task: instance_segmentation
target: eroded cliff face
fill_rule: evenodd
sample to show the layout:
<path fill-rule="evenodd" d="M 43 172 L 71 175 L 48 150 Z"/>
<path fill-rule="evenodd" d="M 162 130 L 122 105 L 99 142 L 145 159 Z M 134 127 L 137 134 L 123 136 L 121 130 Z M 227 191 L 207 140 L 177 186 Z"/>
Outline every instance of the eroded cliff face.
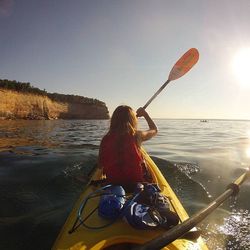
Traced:
<path fill-rule="evenodd" d="M 80 103 L 60 102 L 52 101 L 49 97 L 45 96 L 19 92 L 3 89 L 0 88 L 0 119 L 109 119 L 109 113 L 107 108 L 105 104 L 86 104 Z"/>

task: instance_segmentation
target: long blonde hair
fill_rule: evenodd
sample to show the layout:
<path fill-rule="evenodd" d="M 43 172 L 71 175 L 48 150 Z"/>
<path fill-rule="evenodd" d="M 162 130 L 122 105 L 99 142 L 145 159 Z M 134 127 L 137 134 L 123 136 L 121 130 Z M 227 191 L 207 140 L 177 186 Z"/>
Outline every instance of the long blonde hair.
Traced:
<path fill-rule="evenodd" d="M 135 134 L 137 127 L 137 118 L 135 113 L 131 107 L 124 105 L 120 105 L 122 106 L 118 106 L 113 113 L 112 118 L 111 116 L 110 128 L 109 132 L 116 132 L 122 134 L 129 133 L 127 134 L 135 135 Z"/>

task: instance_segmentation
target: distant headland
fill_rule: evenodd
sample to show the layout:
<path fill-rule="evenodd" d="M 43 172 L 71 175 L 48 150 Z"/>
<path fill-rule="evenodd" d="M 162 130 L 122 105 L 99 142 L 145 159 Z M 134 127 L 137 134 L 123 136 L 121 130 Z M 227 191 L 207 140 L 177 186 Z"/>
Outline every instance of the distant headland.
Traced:
<path fill-rule="evenodd" d="M 75 95 L 69 95 L 54 93 L 49 93 L 45 90 L 34 87 L 28 82 L 19 82 L 14 80 L 0 79 L 0 120 L 9 119 L 45 120 L 62 119 L 109 119 L 109 112 L 105 103 L 96 99 Z"/>

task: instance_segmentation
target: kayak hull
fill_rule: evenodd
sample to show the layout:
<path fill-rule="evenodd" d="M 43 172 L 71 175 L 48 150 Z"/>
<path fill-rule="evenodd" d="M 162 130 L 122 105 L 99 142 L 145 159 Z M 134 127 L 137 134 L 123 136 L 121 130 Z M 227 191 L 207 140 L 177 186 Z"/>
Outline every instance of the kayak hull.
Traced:
<path fill-rule="evenodd" d="M 95 191 L 99 188 L 101 188 L 88 184 L 76 203 L 57 238 L 52 249 L 57 250 L 62 249 L 81 250 L 90 249 L 94 250 L 103 249 L 130 249 L 134 246 L 143 244 L 150 240 L 160 236 L 162 233 L 167 232 L 163 229 L 143 230 L 135 229 L 122 219 L 117 220 L 116 222 L 106 227 L 98 229 L 89 229 L 81 225 L 74 232 L 70 233 L 71 230 L 77 218 L 79 208 L 84 198 Z M 171 205 L 171 209 L 177 213 L 181 222 L 186 221 L 189 217 L 176 195 L 158 168 L 145 151 L 144 153 L 144 157 L 151 173 L 153 177 L 153 181 L 158 184 L 163 194 L 169 197 Z M 179 238 L 163 248 L 163 249 L 176 250 L 180 249 L 193 250 L 207 250 L 207 247 L 201 237 L 194 240 L 190 240 L 186 238 Z M 108 222 L 98 216 L 97 212 L 95 212 L 83 223 L 96 227 L 106 226 Z M 90 199 L 84 210 L 87 215 L 96 208 L 98 207 L 99 197 Z M 99 180 L 103 178 L 102 173 L 100 169 L 96 169 L 92 175 L 91 180 Z"/>

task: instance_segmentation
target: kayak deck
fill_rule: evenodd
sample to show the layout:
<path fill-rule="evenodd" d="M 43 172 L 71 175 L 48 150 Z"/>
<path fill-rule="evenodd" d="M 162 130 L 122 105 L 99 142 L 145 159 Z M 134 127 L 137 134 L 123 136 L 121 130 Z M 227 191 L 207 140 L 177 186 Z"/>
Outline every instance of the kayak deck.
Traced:
<path fill-rule="evenodd" d="M 75 205 L 56 240 L 52 249 L 63 249 L 82 250 L 89 249 L 93 250 L 102 249 L 130 249 L 134 246 L 143 244 L 146 242 L 159 236 L 167 230 L 162 229 L 142 230 L 135 229 L 123 220 L 119 219 L 112 224 L 106 227 L 98 229 L 89 229 L 81 225 L 74 232 L 69 233 L 73 226 L 76 220 L 80 206 L 85 197 L 101 187 L 91 185 L 87 185 L 84 191 Z M 151 172 L 153 177 L 153 181 L 158 184 L 158 185 L 162 191 L 161 193 L 169 197 L 170 201 L 171 209 L 177 213 L 181 222 L 186 221 L 189 217 L 179 200 L 151 158 L 144 152 L 144 157 Z M 207 250 L 207 248 L 201 237 L 192 241 L 187 239 L 181 238 L 174 241 L 162 249 L 176 250 L 179 249 L 199 250 L 197 249 Z M 96 210 L 84 223 L 93 227 L 101 227 L 107 225 L 108 221 L 99 217 Z M 100 196 L 89 200 L 84 209 L 84 214 L 82 218 L 91 213 L 94 209 L 98 207 Z M 100 169 L 96 169 L 91 179 L 94 180 L 98 180 L 102 179 L 102 173 Z"/>

